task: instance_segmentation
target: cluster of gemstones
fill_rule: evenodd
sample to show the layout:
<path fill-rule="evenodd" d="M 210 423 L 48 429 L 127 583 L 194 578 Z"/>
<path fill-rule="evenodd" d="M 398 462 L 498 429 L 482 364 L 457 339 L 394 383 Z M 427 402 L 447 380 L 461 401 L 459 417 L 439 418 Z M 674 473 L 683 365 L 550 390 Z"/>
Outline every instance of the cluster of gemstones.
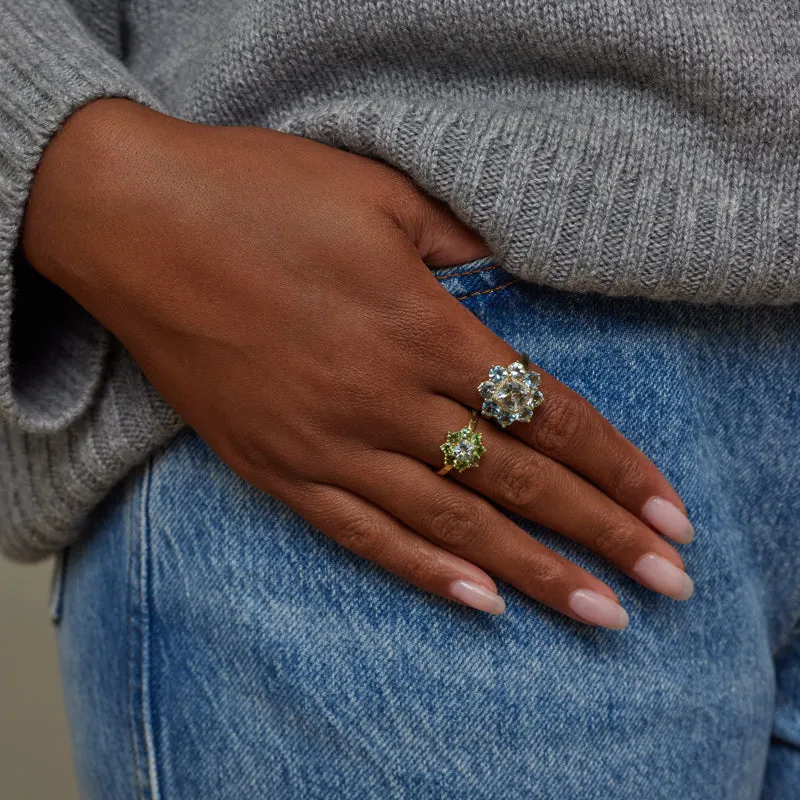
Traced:
<path fill-rule="evenodd" d="M 452 466 L 460 472 L 470 467 L 477 466 L 480 456 L 485 452 L 485 448 L 481 441 L 481 433 L 473 431 L 467 426 L 457 431 L 452 431 L 447 434 L 446 442 L 439 447 L 444 452 L 444 464 Z"/>
<path fill-rule="evenodd" d="M 514 421 L 529 422 L 535 408 L 543 402 L 544 398 L 538 387 L 540 383 L 540 373 L 527 370 L 523 363 L 516 361 L 505 368 L 501 366 L 492 366 L 489 372 L 489 380 L 482 382 L 477 388 L 484 401 L 480 412 L 487 417 L 493 417 L 504 429 Z"/>

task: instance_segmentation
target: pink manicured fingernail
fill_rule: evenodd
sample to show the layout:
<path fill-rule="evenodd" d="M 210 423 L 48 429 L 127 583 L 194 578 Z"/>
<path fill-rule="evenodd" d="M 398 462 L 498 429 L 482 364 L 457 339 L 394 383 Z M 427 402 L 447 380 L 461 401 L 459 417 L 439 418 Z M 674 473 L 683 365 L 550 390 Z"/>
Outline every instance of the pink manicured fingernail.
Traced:
<path fill-rule="evenodd" d="M 675 505 L 660 497 L 652 497 L 644 505 L 641 513 L 643 518 L 655 528 L 667 537 L 684 544 L 691 542 L 694 537 L 694 528 L 688 519 Z"/>
<path fill-rule="evenodd" d="M 450 585 L 451 595 L 456 599 L 478 610 L 498 615 L 505 612 L 505 601 L 496 593 L 492 592 L 484 587 L 467 580 L 459 580 Z"/>
<path fill-rule="evenodd" d="M 572 592 L 569 596 L 569 607 L 579 616 L 586 621 L 594 624 L 613 629 L 623 629 L 629 625 L 629 617 L 625 609 L 613 600 L 599 593 L 586 589 L 579 589 Z"/>
<path fill-rule="evenodd" d="M 687 600 L 693 595 L 694 587 L 692 579 L 681 569 L 660 555 L 654 553 L 650 553 L 643 556 L 637 561 L 632 570 L 649 587 L 676 600 Z"/>

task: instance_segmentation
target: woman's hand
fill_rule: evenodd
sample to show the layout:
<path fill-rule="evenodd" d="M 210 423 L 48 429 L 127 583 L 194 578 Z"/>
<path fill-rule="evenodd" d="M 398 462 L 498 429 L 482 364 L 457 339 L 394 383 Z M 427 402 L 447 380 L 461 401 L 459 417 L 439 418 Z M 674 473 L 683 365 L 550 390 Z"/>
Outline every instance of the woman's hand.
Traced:
<path fill-rule="evenodd" d="M 545 399 L 530 422 L 503 429 L 486 419 L 480 426 L 486 450 L 478 468 L 437 476 L 445 433 L 463 427 L 490 365 L 516 361 L 517 353 L 440 286 L 428 267 L 461 263 L 488 254 L 485 245 L 441 204 L 426 196 L 404 175 L 385 164 L 297 136 L 259 128 L 213 127 L 179 121 L 123 99 L 96 100 L 74 114 L 44 153 L 29 201 L 22 240 L 26 256 L 37 269 L 67 291 L 120 339 L 161 394 L 239 476 L 281 501 L 340 544 L 422 588 L 496 614 L 505 607 L 488 572 L 569 617 L 611 627 L 625 627 L 628 619 L 609 586 L 535 540 L 487 500 L 578 540 L 645 585 L 682 600 L 693 590 L 678 552 L 643 521 L 648 499 L 663 498 L 650 522 L 680 541 L 692 538 L 681 501 L 655 465 L 582 398 L 539 368 Z"/>

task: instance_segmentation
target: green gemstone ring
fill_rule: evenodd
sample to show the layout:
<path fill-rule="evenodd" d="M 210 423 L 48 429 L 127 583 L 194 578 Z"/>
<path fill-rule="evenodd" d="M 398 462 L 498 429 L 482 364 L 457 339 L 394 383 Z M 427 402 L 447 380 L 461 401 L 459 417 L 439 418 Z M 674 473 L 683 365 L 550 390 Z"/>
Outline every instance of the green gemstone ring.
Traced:
<path fill-rule="evenodd" d="M 498 365 L 492 366 L 489 371 L 489 380 L 483 381 L 477 388 L 483 400 L 481 412 L 484 416 L 495 419 L 504 429 L 514 421 L 527 422 L 531 420 L 534 409 L 543 402 L 544 396 L 539 390 L 540 374 L 527 368 L 530 362 L 527 353 L 520 352 L 521 359 L 505 367 Z"/>
<path fill-rule="evenodd" d="M 446 441 L 439 446 L 444 455 L 444 466 L 436 473 L 443 476 L 453 468 L 461 472 L 468 468 L 477 467 L 481 456 L 486 450 L 481 440 L 481 433 L 474 430 L 476 424 L 478 420 L 478 411 L 473 409 L 470 414 L 468 425 L 457 431 L 451 431 L 447 434 Z"/>

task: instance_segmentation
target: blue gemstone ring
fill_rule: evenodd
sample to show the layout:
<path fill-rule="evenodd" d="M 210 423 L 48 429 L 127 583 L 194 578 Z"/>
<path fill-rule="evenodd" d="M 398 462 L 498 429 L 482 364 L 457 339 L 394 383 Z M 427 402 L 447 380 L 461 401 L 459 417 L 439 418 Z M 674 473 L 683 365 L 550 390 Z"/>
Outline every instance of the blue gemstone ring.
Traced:
<path fill-rule="evenodd" d="M 539 390 L 540 374 L 527 368 L 530 360 L 526 353 L 520 352 L 521 360 L 512 363 L 506 367 L 495 365 L 490 368 L 488 380 L 482 382 L 477 388 L 483 400 L 481 411 L 483 416 L 495 419 L 504 429 L 514 421 L 527 422 L 531 420 L 534 409 L 543 402 L 544 396 Z"/>

